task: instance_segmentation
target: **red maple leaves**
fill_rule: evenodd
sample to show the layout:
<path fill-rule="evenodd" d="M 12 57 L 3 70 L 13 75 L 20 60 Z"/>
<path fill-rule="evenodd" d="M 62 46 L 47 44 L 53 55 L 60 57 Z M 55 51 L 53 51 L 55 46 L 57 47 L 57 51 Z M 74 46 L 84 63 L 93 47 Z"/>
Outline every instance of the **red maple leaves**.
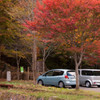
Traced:
<path fill-rule="evenodd" d="M 62 39 L 66 39 L 66 44 L 70 43 L 70 49 L 75 51 L 76 53 L 76 49 L 79 52 L 83 50 L 84 49 L 89 48 L 90 44 L 93 45 L 92 41 L 93 43 L 96 39 L 98 42 L 98 38 L 100 35 L 100 31 L 97 30 L 100 30 L 100 0 L 42 0 L 42 2 L 41 4 L 38 0 L 37 2 L 37 6 L 34 10 L 34 21 L 26 21 L 26 23 L 27 24 L 23 25 L 32 30 L 34 30 L 39 31 L 40 33 L 48 35 L 49 39 L 50 38 L 60 37 L 61 34 L 64 38 Z M 100 45 L 99 43 L 98 45 Z M 98 53 L 100 53 L 99 51 Z"/>

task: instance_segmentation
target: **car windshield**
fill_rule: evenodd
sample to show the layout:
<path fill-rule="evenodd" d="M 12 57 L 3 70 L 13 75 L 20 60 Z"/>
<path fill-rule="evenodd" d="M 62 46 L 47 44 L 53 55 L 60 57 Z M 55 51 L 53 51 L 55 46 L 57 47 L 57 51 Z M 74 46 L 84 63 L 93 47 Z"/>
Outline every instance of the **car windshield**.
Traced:
<path fill-rule="evenodd" d="M 68 71 L 67 74 L 67 76 L 76 76 L 75 71 Z"/>
<path fill-rule="evenodd" d="M 100 76 L 100 71 L 82 71 L 82 75 L 95 76 Z"/>

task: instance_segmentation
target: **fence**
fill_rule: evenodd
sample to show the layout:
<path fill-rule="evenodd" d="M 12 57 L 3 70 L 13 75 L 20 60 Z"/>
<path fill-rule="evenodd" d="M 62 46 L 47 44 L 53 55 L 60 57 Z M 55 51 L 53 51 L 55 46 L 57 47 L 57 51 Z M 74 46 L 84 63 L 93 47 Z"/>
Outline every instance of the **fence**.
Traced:
<path fill-rule="evenodd" d="M 19 79 L 22 80 L 33 80 L 34 76 L 33 78 L 33 72 L 26 72 L 20 73 L 19 71 Z M 6 71 L 2 72 L 0 70 L 0 78 L 6 79 L 7 75 L 7 72 Z M 17 80 L 17 72 L 11 72 L 11 79 L 13 80 Z M 42 72 L 38 72 L 36 77 L 38 77 L 41 73 L 42 75 Z"/>

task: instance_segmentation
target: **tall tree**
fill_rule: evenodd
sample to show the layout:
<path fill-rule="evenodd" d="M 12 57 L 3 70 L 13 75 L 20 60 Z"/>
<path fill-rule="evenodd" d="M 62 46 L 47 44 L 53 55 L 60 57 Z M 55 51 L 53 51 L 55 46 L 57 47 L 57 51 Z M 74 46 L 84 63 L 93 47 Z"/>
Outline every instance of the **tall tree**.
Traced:
<path fill-rule="evenodd" d="M 12 39 L 13 41 L 12 37 L 13 38 L 15 34 L 13 34 L 15 31 L 12 25 L 10 24 L 13 23 L 11 20 L 9 15 L 6 11 L 8 8 L 11 1 L 9 0 L 0 0 L 0 58 L 2 53 L 3 54 L 7 56 L 8 56 L 10 52 L 9 49 L 10 43 L 13 42 Z"/>
<path fill-rule="evenodd" d="M 48 35 L 44 35 L 46 34 L 42 35 L 39 39 L 39 43 L 38 43 L 41 53 L 42 51 L 43 64 L 43 72 L 45 72 L 45 67 L 46 65 L 45 64 L 46 60 L 51 53 L 57 48 L 57 41 L 56 40 L 51 37 L 53 36 Z"/>
<path fill-rule="evenodd" d="M 29 46 L 28 42 L 29 42 L 26 36 L 22 35 L 20 33 L 17 35 L 16 36 L 13 40 L 13 44 L 12 42 L 11 45 L 10 44 L 9 49 L 11 53 L 8 55 L 15 58 L 16 59 L 17 71 L 17 78 L 19 81 L 19 72 L 21 59 L 27 59 L 27 56 L 31 50 L 30 51 L 31 48 Z M 27 39 L 27 43 L 26 41 Z M 30 41 L 30 43 L 31 43 L 31 42 Z M 23 66 L 24 66 L 24 65 L 23 64 Z"/>
<path fill-rule="evenodd" d="M 34 22 L 30 21 L 27 22 L 28 28 L 30 28 L 38 31 L 42 33 L 45 31 L 45 33 L 49 34 L 49 33 L 53 36 L 59 37 L 62 38 L 62 42 L 65 42 L 66 48 L 69 48 L 66 50 L 68 50 L 72 51 L 74 60 L 75 61 L 76 79 L 76 89 L 79 89 L 79 82 L 78 69 L 83 59 L 84 54 L 87 52 L 87 49 L 89 45 L 93 45 L 91 44 L 96 40 L 98 40 L 99 35 L 100 37 L 100 32 L 97 31 L 100 29 L 100 1 L 96 0 L 95 1 L 93 0 L 43 0 L 43 4 L 41 4 L 38 2 L 37 1 L 37 6 L 35 10 L 34 11 L 35 15 L 34 20 L 35 18 Z M 91 52 L 93 52 L 92 50 Z"/>
<path fill-rule="evenodd" d="M 37 1 L 34 0 L 17 0 L 17 4 L 16 5 L 14 4 L 10 7 L 10 11 L 8 11 L 8 12 L 13 20 L 19 21 L 17 22 L 20 23 L 22 26 L 22 23 L 24 27 L 25 25 L 24 29 L 25 27 L 25 32 L 22 33 L 27 33 L 27 32 L 31 34 L 32 34 L 33 39 L 32 54 L 32 67 L 33 73 L 34 81 L 36 81 L 36 68 L 37 54 L 37 43 L 36 45 L 37 37 L 37 32 L 31 29 L 27 28 L 26 24 L 26 20 L 33 21 L 34 19 L 33 20 L 34 14 L 33 10 L 35 6 L 35 2 Z"/>

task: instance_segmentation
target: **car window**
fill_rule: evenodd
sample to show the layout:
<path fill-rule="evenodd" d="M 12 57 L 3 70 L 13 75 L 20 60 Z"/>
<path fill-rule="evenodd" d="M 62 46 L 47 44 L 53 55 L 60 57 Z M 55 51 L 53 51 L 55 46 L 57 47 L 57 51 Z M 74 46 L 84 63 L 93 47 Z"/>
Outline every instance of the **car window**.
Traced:
<path fill-rule="evenodd" d="M 82 73 L 82 75 L 91 76 L 93 75 L 92 71 L 87 71 L 83 70 Z"/>
<path fill-rule="evenodd" d="M 53 76 L 53 71 L 48 71 L 50 72 L 48 72 L 43 76 Z"/>
<path fill-rule="evenodd" d="M 100 76 L 100 71 L 84 71 L 83 69 L 82 74 L 82 75 L 91 76 Z"/>
<path fill-rule="evenodd" d="M 58 76 L 63 75 L 64 71 L 54 71 L 53 74 L 53 76 Z"/>
<path fill-rule="evenodd" d="M 68 71 L 67 74 L 67 76 L 76 76 L 75 71 Z"/>
<path fill-rule="evenodd" d="M 93 75 L 96 76 L 100 76 L 100 71 L 93 71 Z"/>

